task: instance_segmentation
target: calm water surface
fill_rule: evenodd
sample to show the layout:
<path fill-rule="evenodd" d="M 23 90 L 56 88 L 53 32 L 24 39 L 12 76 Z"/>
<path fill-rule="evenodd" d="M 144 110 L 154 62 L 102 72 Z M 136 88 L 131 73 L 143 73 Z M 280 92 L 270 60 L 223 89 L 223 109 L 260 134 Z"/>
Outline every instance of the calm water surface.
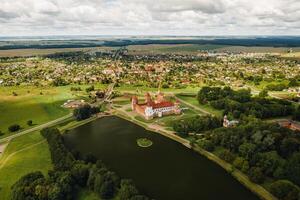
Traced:
<path fill-rule="evenodd" d="M 185 147 L 178 143 L 156 133 L 150 132 L 139 126 L 117 117 L 107 117 L 92 122 L 74 129 L 64 136 L 67 146 L 71 149 L 75 149 L 84 154 L 91 153 L 101 160 L 111 169 L 116 172 L 123 178 L 129 178 L 133 180 L 141 192 L 149 196 L 158 200 L 259 200 L 256 196 L 249 191 L 220 167 L 202 156 Z M 143 137 L 153 140 L 153 145 L 148 148 L 142 148 L 136 145 L 136 139 Z"/>

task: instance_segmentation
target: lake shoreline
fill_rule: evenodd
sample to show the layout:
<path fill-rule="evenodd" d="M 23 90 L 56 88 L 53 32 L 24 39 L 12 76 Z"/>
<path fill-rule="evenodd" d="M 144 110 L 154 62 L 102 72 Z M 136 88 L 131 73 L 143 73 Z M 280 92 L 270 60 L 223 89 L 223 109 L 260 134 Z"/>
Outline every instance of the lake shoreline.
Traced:
<path fill-rule="evenodd" d="M 141 126 L 147 130 L 153 132 L 158 133 L 175 141 L 190 149 L 212 161 L 219 166 L 223 168 L 226 172 L 230 174 L 239 182 L 249 190 L 263 200 L 279 200 L 264 188 L 264 187 L 249 180 L 248 176 L 233 167 L 233 165 L 221 159 L 214 154 L 203 149 L 199 147 L 195 147 L 191 146 L 189 141 L 185 139 L 174 134 L 171 134 L 167 132 L 149 127 L 146 123 L 141 122 L 135 119 L 123 114 L 119 112 L 115 112 L 113 115 L 119 117 L 135 124 Z"/>

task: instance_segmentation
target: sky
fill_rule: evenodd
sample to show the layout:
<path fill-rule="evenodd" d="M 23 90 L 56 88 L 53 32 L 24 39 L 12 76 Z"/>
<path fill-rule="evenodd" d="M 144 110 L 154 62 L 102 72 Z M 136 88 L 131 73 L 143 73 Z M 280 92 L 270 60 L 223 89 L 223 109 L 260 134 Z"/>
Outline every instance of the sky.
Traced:
<path fill-rule="evenodd" d="M 49 35 L 191 35 L 195 36 L 208 35 L 300 35 L 300 0 L 0 0 L 0 36 L 26 36 Z"/>

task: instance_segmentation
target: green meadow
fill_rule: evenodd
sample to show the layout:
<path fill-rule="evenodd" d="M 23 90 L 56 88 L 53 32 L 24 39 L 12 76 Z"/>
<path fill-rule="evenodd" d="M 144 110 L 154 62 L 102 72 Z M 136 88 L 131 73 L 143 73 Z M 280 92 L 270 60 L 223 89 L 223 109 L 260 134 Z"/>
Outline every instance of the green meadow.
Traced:
<path fill-rule="evenodd" d="M 13 124 L 19 124 L 23 130 L 31 127 L 27 125 L 27 120 L 33 120 L 33 125 L 39 125 L 44 123 L 58 118 L 67 114 L 71 111 L 60 106 L 67 100 L 76 98 L 78 97 L 70 92 L 70 86 L 62 87 L 44 87 L 46 88 L 38 87 L 20 86 L 18 87 L 0 87 L 0 131 L 6 134 L 1 137 L 5 137 L 13 133 L 8 132 L 8 127 Z M 14 92 L 17 95 L 13 95 Z"/>
<path fill-rule="evenodd" d="M 0 158 L 0 194 L 1 200 L 7 200 L 11 199 L 11 186 L 21 177 L 31 172 L 36 171 L 41 171 L 46 175 L 49 169 L 53 168 L 52 167 L 49 149 L 48 150 L 48 145 L 39 132 L 33 132 L 35 133 L 26 134 L 12 140 L 8 145 L 4 153 Z"/>

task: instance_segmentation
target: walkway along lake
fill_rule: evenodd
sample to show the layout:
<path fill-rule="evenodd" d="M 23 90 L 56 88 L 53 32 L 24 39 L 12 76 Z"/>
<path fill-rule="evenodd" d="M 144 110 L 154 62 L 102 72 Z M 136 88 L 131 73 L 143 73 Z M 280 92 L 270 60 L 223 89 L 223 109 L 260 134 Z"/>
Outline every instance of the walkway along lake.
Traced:
<path fill-rule="evenodd" d="M 133 180 L 141 192 L 157 200 L 259 200 L 256 196 L 242 185 L 223 169 L 219 166 L 206 158 L 176 142 L 161 135 L 144 129 L 144 128 L 120 118 L 116 117 L 104 117 L 74 129 L 64 136 L 66 144 L 71 150 L 77 150 L 83 155 L 91 153 L 101 160 L 111 169 L 119 174 L 122 178 L 129 178 Z M 149 138 L 154 144 L 146 149 L 138 146 L 136 140 L 139 138 Z"/>

